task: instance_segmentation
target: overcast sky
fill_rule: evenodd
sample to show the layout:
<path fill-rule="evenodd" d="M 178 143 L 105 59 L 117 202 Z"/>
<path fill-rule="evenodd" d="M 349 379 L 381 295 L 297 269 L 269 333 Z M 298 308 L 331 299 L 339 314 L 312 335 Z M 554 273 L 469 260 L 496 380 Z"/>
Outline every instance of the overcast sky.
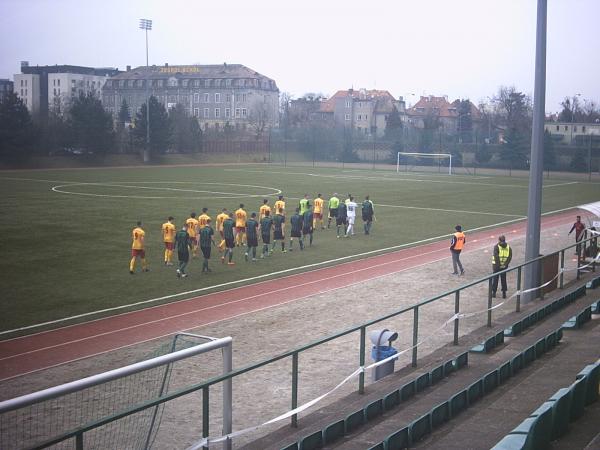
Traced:
<path fill-rule="evenodd" d="M 396 97 L 403 95 L 412 105 L 423 94 L 448 95 L 450 100 L 461 97 L 477 102 L 495 94 L 500 85 L 513 85 L 527 94 L 533 94 L 536 12 L 536 0 L 252 0 L 207 1 L 197 0 L 0 0 L 0 78 L 11 78 L 20 71 L 20 61 L 27 60 L 31 65 L 68 64 L 98 67 L 125 67 L 145 64 L 144 32 L 138 29 L 139 18 L 153 19 L 153 29 L 149 34 L 150 64 L 203 64 L 240 63 L 274 79 L 282 91 L 298 97 L 310 91 L 330 95 L 338 90 L 351 88 L 387 89 Z M 548 31 L 546 111 L 559 111 L 562 98 L 579 93 L 584 98 L 600 102 L 600 0 L 548 0 Z"/>

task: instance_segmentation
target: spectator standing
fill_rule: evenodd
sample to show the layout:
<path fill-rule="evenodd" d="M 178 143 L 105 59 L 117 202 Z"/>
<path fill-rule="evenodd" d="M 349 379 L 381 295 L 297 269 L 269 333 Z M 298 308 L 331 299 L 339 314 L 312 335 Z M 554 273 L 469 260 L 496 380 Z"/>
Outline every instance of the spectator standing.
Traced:
<path fill-rule="evenodd" d="M 460 271 L 460 275 L 464 275 L 464 270 L 462 264 L 460 260 L 460 254 L 466 242 L 466 238 L 464 232 L 463 234 L 461 225 L 456 225 L 454 233 L 451 240 L 450 249 L 452 257 L 453 269 L 453 275 L 459 275 L 458 269 Z"/>
<path fill-rule="evenodd" d="M 493 273 L 501 272 L 507 269 L 512 259 L 512 250 L 506 240 L 504 234 L 498 237 L 498 243 L 494 246 L 492 259 L 493 269 Z M 506 273 L 502 273 L 493 277 L 492 284 L 492 297 L 496 297 L 497 288 L 498 286 L 498 277 L 501 281 L 502 298 L 506 298 L 507 284 L 506 277 Z"/>
<path fill-rule="evenodd" d="M 575 255 L 581 255 L 581 246 L 580 242 L 585 238 L 585 229 L 586 229 L 585 225 L 581 220 L 581 216 L 576 216 L 576 221 L 573 225 L 569 232 L 569 236 L 575 230 L 575 240 L 577 244 Z"/>

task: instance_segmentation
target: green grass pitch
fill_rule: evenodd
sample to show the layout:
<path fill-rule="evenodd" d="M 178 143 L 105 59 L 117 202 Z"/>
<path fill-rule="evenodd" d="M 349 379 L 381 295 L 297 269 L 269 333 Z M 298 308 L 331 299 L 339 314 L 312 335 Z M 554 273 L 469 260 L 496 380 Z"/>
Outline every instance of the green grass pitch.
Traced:
<path fill-rule="evenodd" d="M 447 235 L 458 222 L 467 230 L 517 219 L 526 213 L 528 180 L 520 178 L 410 173 L 383 171 L 252 165 L 248 166 L 172 167 L 1 172 L 0 231 L 2 254 L 0 269 L 2 276 L 1 331 L 194 290 L 284 270 Z M 357 217 L 357 235 L 350 239 L 335 239 L 335 229 L 316 231 L 313 248 L 284 254 L 276 251 L 272 257 L 253 263 L 244 262 L 242 249 L 236 249 L 234 260 L 237 264 L 231 267 L 221 265 L 218 252 L 213 249 L 212 274 L 201 275 L 201 259 L 192 260 L 188 269 L 190 277 L 178 280 L 173 267 L 162 266 L 163 248 L 160 229 L 167 216 L 173 215 L 178 229 L 191 212 L 207 207 L 213 220 L 222 206 L 233 210 L 243 202 L 248 212 L 257 211 L 265 196 L 274 202 L 279 191 L 286 197 L 288 216 L 304 193 L 314 197 L 320 191 L 326 200 L 333 192 L 355 195 L 358 204 L 368 193 L 374 202 L 377 220 L 371 236 L 362 236 L 362 221 Z M 552 211 L 598 200 L 598 184 L 560 179 L 545 180 L 543 211 Z M 131 276 L 128 271 L 132 229 L 138 219 L 143 221 L 150 272 Z M 162 300 L 166 302 L 186 298 L 180 296 Z"/>

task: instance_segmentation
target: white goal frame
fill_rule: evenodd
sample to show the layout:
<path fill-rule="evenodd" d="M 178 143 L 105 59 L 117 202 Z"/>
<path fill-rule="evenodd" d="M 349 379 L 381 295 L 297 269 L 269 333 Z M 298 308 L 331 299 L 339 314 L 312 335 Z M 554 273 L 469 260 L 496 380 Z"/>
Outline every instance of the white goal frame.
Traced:
<path fill-rule="evenodd" d="M 449 158 L 449 165 L 448 174 L 451 175 L 452 173 L 452 154 L 446 153 L 430 153 L 408 152 L 397 152 L 397 159 L 396 172 L 399 173 L 400 171 L 400 159 L 401 155 L 406 156 L 426 157 L 430 158 L 432 157 Z"/>

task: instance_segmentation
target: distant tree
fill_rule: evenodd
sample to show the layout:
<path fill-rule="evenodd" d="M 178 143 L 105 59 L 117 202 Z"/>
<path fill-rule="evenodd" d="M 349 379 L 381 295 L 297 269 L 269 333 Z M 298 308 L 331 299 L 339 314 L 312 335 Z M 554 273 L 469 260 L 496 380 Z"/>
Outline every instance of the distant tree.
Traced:
<path fill-rule="evenodd" d="M 270 117 L 269 110 L 265 102 L 254 105 L 256 106 L 252 109 L 248 119 L 249 128 L 253 133 L 256 140 L 260 140 L 267 129 L 268 125 L 270 121 Z"/>
<path fill-rule="evenodd" d="M 587 151 L 585 148 L 578 147 L 573 155 L 570 166 L 571 170 L 578 172 L 585 172 L 588 168 L 586 159 Z"/>
<path fill-rule="evenodd" d="M 3 161 L 16 161 L 25 159 L 31 155 L 36 136 L 35 129 L 30 115 L 22 100 L 15 93 L 9 93 L 0 104 L 0 159 Z"/>
<path fill-rule="evenodd" d="M 391 140 L 399 140 L 402 138 L 403 128 L 403 124 L 398 110 L 395 105 L 392 108 L 392 110 L 386 119 L 385 138 Z"/>
<path fill-rule="evenodd" d="M 83 149 L 95 154 L 104 154 L 111 148 L 114 142 L 113 124 L 112 117 L 103 107 L 100 100 L 92 93 L 85 94 L 81 93 L 72 103 L 69 112 L 69 127 L 73 137 L 73 142 L 75 146 Z"/>
<path fill-rule="evenodd" d="M 469 100 L 461 100 L 458 105 L 457 112 L 458 112 L 457 129 L 458 134 L 459 138 L 459 142 L 463 142 L 468 143 L 472 142 L 473 138 L 473 127 L 471 113 L 471 104 Z"/>
<path fill-rule="evenodd" d="M 170 127 L 172 131 L 171 143 L 174 150 L 181 153 L 191 153 L 200 151 L 201 146 L 202 134 L 200 127 L 196 118 L 188 116 L 183 105 L 178 103 L 175 107 L 169 110 L 169 117 Z"/>
<path fill-rule="evenodd" d="M 580 101 L 578 96 L 572 97 L 565 97 L 561 103 L 562 109 L 558 116 L 558 120 L 562 122 L 594 123 L 600 122 L 600 110 L 596 102 L 592 100 L 583 99 L 583 105 Z"/>
<path fill-rule="evenodd" d="M 440 122 L 439 115 L 435 114 L 429 112 L 423 119 L 423 129 L 419 130 L 419 141 L 418 146 L 420 152 L 425 152 L 432 153 L 433 151 L 434 140 L 436 133 L 439 133 L 440 126 Z"/>
<path fill-rule="evenodd" d="M 116 144 L 120 153 L 127 153 L 131 146 L 131 132 L 130 128 L 131 120 L 130 109 L 125 99 L 123 99 L 117 116 L 116 125 Z"/>
<path fill-rule="evenodd" d="M 126 124 L 131 122 L 131 118 L 129 106 L 126 101 L 127 100 L 123 99 L 120 108 L 118 115 L 117 122 L 117 126 L 123 126 L 124 128 L 125 124 Z"/>
<path fill-rule="evenodd" d="M 162 154 L 166 152 L 168 148 L 172 133 L 168 115 L 162 103 L 159 103 L 155 96 L 151 96 L 149 100 L 150 130 L 150 150 L 151 154 Z M 144 103 L 141 107 L 139 112 L 136 114 L 134 131 L 134 138 L 136 145 L 139 149 L 144 149 L 146 145 L 146 111 L 147 105 Z"/>
<path fill-rule="evenodd" d="M 506 129 L 504 140 L 500 154 L 500 158 L 508 163 L 509 168 L 526 168 L 530 149 L 531 129 L 531 103 L 530 98 L 521 92 L 517 91 L 515 87 L 507 87 L 501 86 L 494 100 L 497 107 L 499 119 Z"/>
<path fill-rule="evenodd" d="M 545 170 L 552 170 L 556 168 L 556 153 L 554 143 L 551 134 L 547 129 L 544 133 L 543 150 L 543 165 Z"/>

